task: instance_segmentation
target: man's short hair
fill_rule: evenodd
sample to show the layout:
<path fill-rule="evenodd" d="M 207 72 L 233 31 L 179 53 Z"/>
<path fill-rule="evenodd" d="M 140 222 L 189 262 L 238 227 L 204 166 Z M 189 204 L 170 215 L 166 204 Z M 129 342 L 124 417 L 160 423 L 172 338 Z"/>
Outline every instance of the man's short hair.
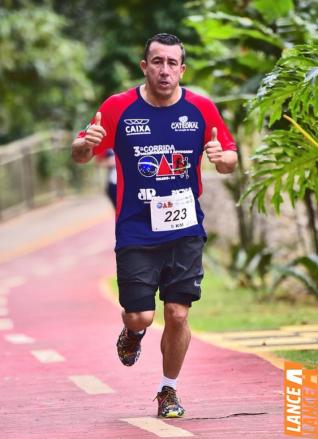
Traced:
<path fill-rule="evenodd" d="M 157 42 L 164 45 L 178 45 L 181 49 L 181 64 L 184 64 L 185 58 L 185 50 L 183 45 L 179 38 L 174 35 L 166 33 L 159 33 L 148 39 L 145 46 L 144 53 L 144 60 L 147 60 L 148 54 L 149 54 L 150 46 L 153 42 Z"/>

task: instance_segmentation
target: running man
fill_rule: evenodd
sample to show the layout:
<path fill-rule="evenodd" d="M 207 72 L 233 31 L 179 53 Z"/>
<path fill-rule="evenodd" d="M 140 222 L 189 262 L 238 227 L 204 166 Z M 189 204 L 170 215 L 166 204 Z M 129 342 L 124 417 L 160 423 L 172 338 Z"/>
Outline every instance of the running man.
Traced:
<path fill-rule="evenodd" d="M 236 146 L 215 105 L 208 99 L 192 92 L 179 84 L 185 71 L 185 51 L 183 45 L 177 37 L 169 34 L 157 34 L 146 42 L 144 58 L 139 64 L 145 78 L 144 84 L 112 96 L 104 101 L 87 129 L 79 134 L 72 144 L 72 158 L 79 163 L 85 163 L 110 147 L 115 150 L 118 179 L 116 217 L 116 242 L 117 280 L 124 327 L 117 341 L 117 349 L 120 360 L 125 366 L 131 366 L 138 360 L 141 350 L 141 341 L 153 320 L 155 312 L 155 295 L 158 288 L 164 305 L 165 324 L 161 341 L 161 349 L 163 361 L 163 374 L 157 393 L 158 417 L 181 417 L 185 412 L 176 395 L 176 384 L 189 344 L 191 336 L 188 324 L 188 314 L 193 302 L 200 299 L 201 291 L 200 284 L 203 277 L 202 252 L 206 235 L 202 223 L 204 217 L 198 199 L 202 191 L 200 166 L 203 150 L 219 173 L 232 173 L 237 163 Z"/>

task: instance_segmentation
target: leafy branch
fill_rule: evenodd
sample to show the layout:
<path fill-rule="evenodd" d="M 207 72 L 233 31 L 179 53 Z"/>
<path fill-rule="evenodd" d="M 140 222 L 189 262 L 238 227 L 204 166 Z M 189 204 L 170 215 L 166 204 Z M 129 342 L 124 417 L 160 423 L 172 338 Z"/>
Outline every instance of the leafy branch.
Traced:
<path fill-rule="evenodd" d="M 287 192 L 293 207 L 298 200 L 304 198 L 307 189 L 313 191 L 318 201 L 318 133 L 316 121 L 318 114 L 318 47 L 310 44 L 295 47 L 285 51 L 272 72 L 265 76 L 256 96 L 249 104 L 250 118 L 257 110 L 260 127 L 268 124 L 270 128 L 276 121 L 283 125 L 280 120 L 283 112 L 290 111 L 292 117 L 286 115 L 282 116 L 291 124 L 271 132 L 264 140 L 265 144 L 257 150 L 252 158 L 254 165 L 251 172 L 252 182 L 243 195 L 241 201 L 253 194 L 251 205 L 256 204 L 259 211 L 266 214 L 266 196 L 272 189 L 271 202 L 276 212 L 280 213 L 280 207 L 283 200 L 283 193 Z"/>

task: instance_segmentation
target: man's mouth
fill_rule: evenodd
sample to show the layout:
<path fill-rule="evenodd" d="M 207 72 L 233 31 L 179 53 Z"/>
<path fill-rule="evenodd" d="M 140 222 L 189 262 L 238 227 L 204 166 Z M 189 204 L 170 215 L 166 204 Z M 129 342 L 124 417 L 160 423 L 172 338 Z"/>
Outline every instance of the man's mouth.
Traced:
<path fill-rule="evenodd" d="M 160 79 L 159 84 L 162 86 L 169 86 L 170 85 L 169 81 L 161 80 Z"/>

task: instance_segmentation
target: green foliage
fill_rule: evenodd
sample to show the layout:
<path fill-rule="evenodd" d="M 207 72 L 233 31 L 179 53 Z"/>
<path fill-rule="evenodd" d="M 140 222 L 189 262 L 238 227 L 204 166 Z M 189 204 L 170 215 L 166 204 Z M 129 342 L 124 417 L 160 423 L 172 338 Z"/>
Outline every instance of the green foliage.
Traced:
<path fill-rule="evenodd" d="M 295 45 L 318 40 L 318 5 L 308 1 L 274 0 L 238 0 L 208 0 L 192 2 L 198 9 L 197 13 L 190 16 L 186 22 L 188 26 L 193 27 L 200 37 L 202 44 L 189 46 L 191 71 L 188 80 L 204 88 L 218 105 L 238 144 L 243 146 L 239 148 L 239 168 L 232 186 L 228 186 L 236 204 L 248 186 L 248 176 L 246 169 L 249 163 L 245 156 L 253 141 L 253 134 L 257 129 L 258 116 L 246 119 L 247 111 L 246 102 L 255 95 L 265 74 L 272 70 L 284 50 Z M 237 209 L 237 220 L 239 227 L 240 244 L 247 251 L 254 240 L 254 214 L 247 209 L 247 203 L 239 205 Z M 278 182 L 273 199 L 277 207 L 281 201 Z M 273 118 L 279 116 L 281 110 L 276 108 L 269 111 Z M 260 206 L 264 205 L 262 197 L 267 193 L 263 186 L 260 191 Z M 282 86 L 282 91 L 288 84 L 288 80 Z"/>
<path fill-rule="evenodd" d="M 185 42 L 196 42 L 195 31 L 182 25 L 182 21 L 186 16 L 188 12 L 182 0 L 166 0 L 163 4 L 155 0 L 107 0 L 93 3 L 88 0 L 70 0 L 66 2 L 59 0 L 51 0 L 54 10 L 70 19 L 69 31 L 77 38 L 84 42 L 89 47 L 90 63 L 90 75 L 95 85 L 99 86 L 99 93 L 98 100 L 103 99 L 112 93 L 134 85 L 142 81 L 143 77 L 138 63 L 143 56 L 143 49 L 147 39 L 160 32 L 167 32 L 178 35 Z"/>
<path fill-rule="evenodd" d="M 264 18 L 268 23 L 270 23 L 280 18 L 288 16 L 290 12 L 294 10 L 293 0 L 254 0 L 252 3 L 254 7 Z"/>
<path fill-rule="evenodd" d="M 204 257 L 203 261 L 205 266 L 210 269 L 219 263 L 217 261 L 214 256 L 214 252 L 213 252 L 215 245 L 215 243 L 218 237 L 217 233 L 210 231 L 207 234 L 207 240 L 204 247 Z"/>
<path fill-rule="evenodd" d="M 240 244 L 231 246 L 231 262 L 228 268 L 232 274 L 238 281 L 239 285 L 245 287 L 250 288 L 257 292 L 263 291 L 263 292 L 267 290 L 267 278 L 271 268 L 271 264 L 273 255 L 264 242 L 262 242 L 255 244 L 251 244 L 248 249 L 243 249 Z"/>
<path fill-rule="evenodd" d="M 318 201 L 318 176 L 317 172 L 318 152 L 318 131 L 316 122 L 318 114 L 318 66 L 318 47 L 312 44 L 298 46 L 285 51 L 272 72 L 265 77 L 255 98 L 250 105 L 251 117 L 254 117 L 255 110 L 259 110 L 259 122 L 261 126 L 268 120 L 268 125 L 271 126 L 280 119 L 283 111 L 289 111 L 296 120 L 289 119 L 292 124 L 281 123 L 283 129 L 276 129 L 264 139 L 265 144 L 257 149 L 252 159 L 255 163 L 252 173 L 253 182 L 244 194 L 242 199 L 253 193 L 252 204 L 256 203 L 259 211 L 266 213 L 266 196 L 271 191 L 271 201 L 278 214 L 283 200 L 283 192 L 287 193 L 293 207 L 297 200 L 303 200 L 307 189 L 313 191 Z"/>
<path fill-rule="evenodd" d="M 48 7 L 35 7 L 28 4 L 26 7 L 15 8 L 0 8 L 0 92 L 2 103 L 0 110 L 0 141 L 5 142 L 29 134 L 45 126 L 71 128 L 77 113 L 85 108 L 85 103 L 94 98 L 92 87 L 86 76 L 83 67 L 85 65 L 86 53 L 82 44 L 65 36 L 63 32 L 67 24 L 64 18 L 56 14 Z"/>
<path fill-rule="evenodd" d="M 282 47 L 282 42 L 278 36 L 259 22 L 248 17 L 235 16 L 221 12 L 208 12 L 204 17 L 200 16 L 192 16 L 189 21 L 201 35 L 203 40 L 207 42 L 211 41 L 213 39 L 222 40 L 245 39 L 253 39 L 263 41 L 275 46 Z"/>
<path fill-rule="evenodd" d="M 285 266 L 281 266 L 277 268 L 279 273 L 273 284 L 272 289 L 275 290 L 287 277 L 292 277 L 301 282 L 305 287 L 307 291 L 313 295 L 318 298 L 318 255 L 314 254 L 310 254 L 312 255 L 298 257 Z"/>
<path fill-rule="evenodd" d="M 41 180 L 46 181 L 53 175 L 53 165 L 52 167 L 53 160 L 52 153 L 51 151 L 43 150 L 38 153 L 37 161 L 36 166 L 36 171 L 38 175 Z"/>
<path fill-rule="evenodd" d="M 279 213 L 281 204 L 283 200 L 282 192 L 287 192 L 293 208 L 297 200 L 304 199 L 306 189 L 314 190 L 318 198 L 318 186 L 317 188 L 318 175 L 317 171 L 318 149 L 312 145 L 298 133 L 293 130 L 287 134 L 285 130 L 277 130 L 265 138 L 266 145 L 259 147 L 252 158 L 256 163 L 251 174 L 254 181 L 243 195 L 242 200 L 244 200 L 249 194 L 253 193 L 251 204 L 256 203 L 258 210 L 263 213 L 266 213 L 266 196 L 270 193 L 269 189 L 272 188 L 271 197 L 271 201 L 277 213 Z"/>
<path fill-rule="evenodd" d="M 281 58 L 277 63 L 272 71 L 264 77 L 256 96 L 249 104 L 249 111 L 252 112 L 257 108 L 259 111 L 259 128 L 265 123 L 265 117 L 269 115 L 269 126 L 280 119 L 283 111 L 288 110 L 294 119 L 300 118 L 302 126 L 306 128 L 312 126 L 318 115 L 318 46 L 314 44 L 301 45 L 284 51 Z"/>
<path fill-rule="evenodd" d="M 201 38 L 202 47 L 190 46 L 190 50 L 194 54 L 192 80 L 202 82 L 206 88 L 221 100 L 229 94 L 238 98 L 230 107 L 239 112 L 244 116 L 245 112 L 241 97 L 249 93 L 255 93 L 259 85 L 262 76 L 273 68 L 283 49 L 294 44 L 301 44 L 318 39 L 318 6 L 306 1 L 299 1 L 295 6 L 291 0 L 258 0 L 250 1 L 214 0 L 197 2 L 200 6 L 200 12 L 189 17 L 186 22 L 188 26 L 193 27 Z M 202 59 L 197 61 L 198 54 Z"/>

